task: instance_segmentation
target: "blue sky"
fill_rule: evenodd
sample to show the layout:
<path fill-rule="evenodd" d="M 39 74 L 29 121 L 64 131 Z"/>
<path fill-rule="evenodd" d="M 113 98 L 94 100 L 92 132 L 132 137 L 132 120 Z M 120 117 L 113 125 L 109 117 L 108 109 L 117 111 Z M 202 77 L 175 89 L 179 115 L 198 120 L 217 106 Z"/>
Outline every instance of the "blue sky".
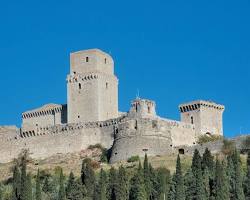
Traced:
<path fill-rule="evenodd" d="M 0 8 L 0 67 L 1 71 L 0 86 L 0 124 L 21 124 L 21 112 L 49 103 L 66 103 L 66 76 L 69 71 L 69 53 L 87 48 L 99 48 L 111 54 L 115 61 L 115 68 L 119 81 L 119 107 L 121 111 L 128 111 L 131 102 L 139 89 L 141 98 L 148 98 L 156 101 L 158 114 L 168 118 L 179 119 L 178 104 L 188 101 L 198 99 L 212 100 L 225 105 L 226 109 L 224 115 L 224 131 L 226 136 L 234 136 L 240 133 L 250 133 L 250 88 L 249 84 L 250 76 L 250 4 L 249 0 L 233 1 L 228 0 L 214 1 L 188 1 L 184 0 L 174 1 L 113 1 L 85 1 L 81 0 L 63 1 L 22 1 L 2 1 Z"/>

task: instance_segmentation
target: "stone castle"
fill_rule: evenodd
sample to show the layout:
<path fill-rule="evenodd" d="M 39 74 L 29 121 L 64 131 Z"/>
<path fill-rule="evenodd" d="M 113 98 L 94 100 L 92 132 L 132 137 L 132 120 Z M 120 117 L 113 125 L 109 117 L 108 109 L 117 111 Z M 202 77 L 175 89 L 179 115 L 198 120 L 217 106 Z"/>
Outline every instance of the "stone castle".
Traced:
<path fill-rule="evenodd" d="M 181 118 L 180 122 L 159 117 L 156 113 L 156 105 L 154 101 L 138 98 L 132 101 L 130 110 L 127 113 L 119 112 L 118 107 L 118 80 L 114 73 L 114 62 L 111 56 L 104 52 L 98 49 L 91 49 L 72 53 L 70 55 L 70 72 L 67 77 L 67 104 L 63 105 L 59 104 L 48 104 L 36 109 L 22 113 L 22 125 L 20 129 L 15 126 L 0 126 L 0 163 L 8 162 L 19 155 L 24 150 L 28 150 L 32 158 L 41 159 L 57 154 L 62 154 L 81 151 L 88 148 L 90 145 L 99 144 L 108 149 L 112 148 L 112 152 L 110 162 L 113 163 L 118 161 L 125 160 L 134 155 L 144 156 L 145 152 L 149 155 L 160 155 L 172 153 L 180 146 L 190 146 L 195 145 L 200 135 L 223 135 L 223 124 L 222 119 L 224 106 L 213 102 L 200 100 L 182 104 L 179 107 Z"/>

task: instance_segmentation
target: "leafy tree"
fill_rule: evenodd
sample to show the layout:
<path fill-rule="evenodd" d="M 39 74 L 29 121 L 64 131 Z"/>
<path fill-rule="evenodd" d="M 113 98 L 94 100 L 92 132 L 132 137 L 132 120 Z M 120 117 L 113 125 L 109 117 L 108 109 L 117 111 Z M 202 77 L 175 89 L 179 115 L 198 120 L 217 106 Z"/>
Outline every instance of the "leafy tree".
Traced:
<path fill-rule="evenodd" d="M 180 160 L 180 156 L 178 154 L 176 165 L 176 198 L 174 199 L 179 200 L 184 200 L 185 198 L 184 182 L 182 172 Z"/>
<path fill-rule="evenodd" d="M 132 179 L 131 181 L 130 198 L 128 199 L 133 200 L 146 200 L 147 198 L 147 194 L 145 188 L 144 179 L 144 175 L 143 170 L 141 164 L 142 163 L 139 163 L 139 167 L 136 173 Z"/>
<path fill-rule="evenodd" d="M 250 150 L 248 150 L 247 165 L 247 172 L 245 182 L 245 196 L 246 200 L 250 200 Z"/>
<path fill-rule="evenodd" d="M 108 193 L 107 195 L 109 200 L 116 200 L 116 195 L 117 191 L 116 193 L 117 187 L 117 173 L 116 169 L 112 167 L 110 170 L 109 174 L 108 183 L 108 188 L 107 193 Z"/>
<path fill-rule="evenodd" d="M 36 178 L 36 193 L 35 194 L 36 200 L 41 200 L 41 190 L 40 175 L 40 171 L 38 170 Z"/>
<path fill-rule="evenodd" d="M 116 195 L 114 196 L 116 196 L 116 200 L 128 200 L 129 198 L 129 183 L 128 176 L 126 172 L 124 167 L 122 166 L 120 166 L 118 171 L 118 175 L 116 181 L 117 179 L 117 184 L 115 188 L 116 188 L 115 191 Z"/>
<path fill-rule="evenodd" d="M 87 192 L 87 196 L 91 198 L 93 198 L 94 193 L 95 181 L 95 174 L 93 169 L 91 165 L 91 160 L 87 159 L 89 160 L 84 160 L 82 164 L 81 177 L 82 184 L 86 187 Z"/>
<path fill-rule="evenodd" d="M 12 194 L 12 199 L 15 200 L 19 200 L 20 198 L 21 182 L 20 172 L 17 166 L 17 164 L 14 168 L 13 175 Z"/>
<path fill-rule="evenodd" d="M 216 163 L 215 180 L 215 200 L 226 200 L 230 199 L 229 190 L 229 184 L 228 179 L 226 175 L 226 172 L 225 167 L 224 169 L 222 165 L 217 158 Z"/>
<path fill-rule="evenodd" d="M 66 200 L 66 194 L 65 190 L 64 181 L 63 171 L 61 170 L 60 174 L 59 183 L 59 189 L 58 196 L 58 200 Z"/>

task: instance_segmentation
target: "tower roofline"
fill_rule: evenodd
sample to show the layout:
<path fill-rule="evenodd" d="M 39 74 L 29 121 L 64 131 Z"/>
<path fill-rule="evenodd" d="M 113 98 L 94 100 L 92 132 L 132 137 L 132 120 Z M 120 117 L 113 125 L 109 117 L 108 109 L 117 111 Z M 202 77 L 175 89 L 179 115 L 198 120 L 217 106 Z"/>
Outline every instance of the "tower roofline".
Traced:
<path fill-rule="evenodd" d="M 225 106 L 220 104 L 218 104 L 212 101 L 202 100 L 195 100 L 197 101 L 193 101 L 185 103 L 179 105 L 179 110 L 182 112 L 195 110 L 201 107 L 201 106 L 208 107 L 212 107 L 212 108 L 224 111 L 225 110 Z"/>
<path fill-rule="evenodd" d="M 74 52 L 71 52 L 70 55 L 80 54 L 87 53 L 97 53 L 105 56 L 108 57 L 113 61 L 113 58 L 107 53 L 97 48 L 93 48 L 93 49 L 82 50 Z"/>

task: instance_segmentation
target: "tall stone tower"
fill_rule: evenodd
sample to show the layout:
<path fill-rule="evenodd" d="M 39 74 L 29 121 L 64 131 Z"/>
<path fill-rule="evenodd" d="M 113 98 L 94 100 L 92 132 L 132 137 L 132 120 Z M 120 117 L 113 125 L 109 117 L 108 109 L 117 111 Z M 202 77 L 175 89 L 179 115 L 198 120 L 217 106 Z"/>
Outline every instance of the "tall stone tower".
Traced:
<path fill-rule="evenodd" d="M 195 125 L 196 135 L 196 137 L 198 137 L 205 134 L 212 135 L 223 135 L 223 114 L 225 107 L 222 105 L 220 105 L 210 101 L 204 101 L 198 100 L 200 101 L 195 101 L 183 104 L 182 103 L 179 107 L 181 114 L 181 121 L 183 122 L 190 123 Z"/>
<path fill-rule="evenodd" d="M 97 121 L 103 121 L 109 119 L 118 117 L 118 80 L 114 73 L 114 63 L 112 57 L 106 53 L 98 49 L 92 49 L 71 53 L 70 56 L 70 73 L 67 77 L 67 100 L 68 104 L 67 109 L 68 119 L 68 123 L 86 122 Z"/>

